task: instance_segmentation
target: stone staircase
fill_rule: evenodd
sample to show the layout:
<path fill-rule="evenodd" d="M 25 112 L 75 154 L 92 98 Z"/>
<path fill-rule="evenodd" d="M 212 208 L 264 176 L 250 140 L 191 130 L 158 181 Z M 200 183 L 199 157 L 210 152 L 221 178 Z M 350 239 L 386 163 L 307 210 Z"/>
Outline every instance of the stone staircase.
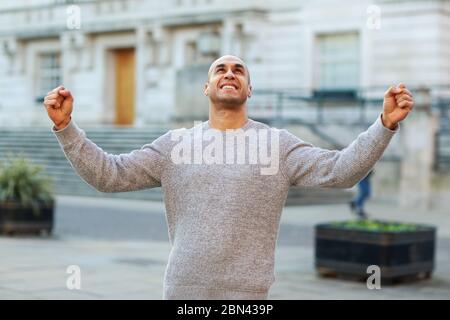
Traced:
<path fill-rule="evenodd" d="M 54 181 L 55 193 L 59 195 L 69 195 L 134 199 L 145 200 L 162 200 L 161 188 L 148 189 L 140 191 L 116 193 L 101 193 L 83 181 L 75 172 L 65 157 L 53 133 L 47 128 L 28 128 L 24 129 L 10 128 L 0 129 L 0 160 L 5 158 L 9 154 L 21 154 L 30 159 L 33 163 L 43 165 L 44 173 L 49 175 Z M 140 149 L 143 145 L 151 142 L 166 132 L 169 129 L 155 126 L 144 128 L 117 128 L 113 127 L 91 128 L 85 128 L 87 136 L 106 152 L 114 154 L 128 153 L 135 149 Z M 333 189 L 315 189 L 291 188 L 285 205 L 329 204 L 349 202 L 353 195 L 349 190 Z"/>
<path fill-rule="evenodd" d="M 44 166 L 44 172 L 53 178 L 55 194 L 67 195 L 93 196 L 136 199 L 155 200 L 161 200 L 161 192 L 159 188 L 133 192 L 115 193 L 103 193 L 99 192 L 87 184 L 78 176 L 65 157 L 53 133 L 47 128 L 39 128 L 33 129 L 27 128 L 26 130 L 10 129 L 0 129 L 0 159 L 4 158 L 8 153 L 18 154 L 22 154 L 28 158 L 34 163 Z M 99 129 L 85 129 L 87 136 L 106 152 L 115 154 L 128 153 L 133 150 L 141 148 L 143 145 L 152 141 L 167 131 L 162 128 L 137 129 L 133 128 L 103 128 Z"/>
<path fill-rule="evenodd" d="M 450 125 L 442 126 L 437 133 L 436 138 L 436 159 L 435 166 L 438 172 L 443 173 L 443 172 L 448 173 L 450 172 Z"/>

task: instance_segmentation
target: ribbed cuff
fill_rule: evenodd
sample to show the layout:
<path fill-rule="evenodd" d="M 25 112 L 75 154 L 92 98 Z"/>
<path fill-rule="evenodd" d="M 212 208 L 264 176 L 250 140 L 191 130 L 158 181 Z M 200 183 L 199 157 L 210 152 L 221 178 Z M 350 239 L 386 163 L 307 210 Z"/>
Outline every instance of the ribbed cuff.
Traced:
<path fill-rule="evenodd" d="M 63 147 L 72 143 L 77 139 L 82 136 L 83 132 L 76 124 L 73 120 L 71 120 L 68 125 L 64 128 L 60 130 L 56 130 L 55 126 L 52 129 L 59 142 Z"/>

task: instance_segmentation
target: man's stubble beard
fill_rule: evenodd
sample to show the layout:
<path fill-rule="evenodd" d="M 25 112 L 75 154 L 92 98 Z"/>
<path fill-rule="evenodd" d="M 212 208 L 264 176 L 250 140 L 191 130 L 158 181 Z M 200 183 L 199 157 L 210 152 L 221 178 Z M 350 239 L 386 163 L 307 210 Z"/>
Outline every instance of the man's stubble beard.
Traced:
<path fill-rule="evenodd" d="M 227 109 L 235 109 L 241 107 L 241 106 L 246 104 L 247 98 L 248 97 L 233 97 L 221 99 L 216 96 L 211 96 L 210 98 L 210 102 L 215 106 Z"/>

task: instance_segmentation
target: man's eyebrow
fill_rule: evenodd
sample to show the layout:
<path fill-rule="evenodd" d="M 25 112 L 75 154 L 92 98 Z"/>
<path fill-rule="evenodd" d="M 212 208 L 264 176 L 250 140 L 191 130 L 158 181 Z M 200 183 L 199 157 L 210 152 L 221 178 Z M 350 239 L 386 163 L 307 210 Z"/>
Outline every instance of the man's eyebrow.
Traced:
<path fill-rule="evenodd" d="M 245 67 L 241 64 L 238 63 L 233 66 L 236 68 L 240 68 L 244 70 L 245 70 Z M 216 70 L 221 68 L 225 67 L 225 64 L 218 64 L 214 69 Z"/>
<path fill-rule="evenodd" d="M 218 65 L 213 69 L 217 70 L 217 69 L 225 67 L 225 64 L 220 64 Z"/>

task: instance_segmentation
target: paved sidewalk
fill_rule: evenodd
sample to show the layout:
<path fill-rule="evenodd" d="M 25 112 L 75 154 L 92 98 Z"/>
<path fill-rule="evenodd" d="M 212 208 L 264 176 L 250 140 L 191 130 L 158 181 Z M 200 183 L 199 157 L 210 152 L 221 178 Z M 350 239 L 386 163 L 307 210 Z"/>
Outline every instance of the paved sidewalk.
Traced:
<path fill-rule="evenodd" d="M 0 237 L 0 299 L 162 299 L 162 282 L 170 248 L 165 227 L 164 209 L 163 204 L 140 201 L 59 197 L 56 221 L 55 235 L 50 238 L 12 238 Z M 374 217 L 433 224 L 438 225 L 437 267 L 431 280 L 382 288 L 381 290 L 370 290 L 362 283 L 317 277 L 314 270 L 313 225 L 331 220 L 352 218 L 346 205 L 309 206 L 287 207 L 283 213 L 276 256 L 276 281 L 270 292 L 269 299 L 450 299 L 450 213 L 443 209 L 426 212 L 413 212 L 401 210 L 392 204 L 371 202 L 367 209 Z M 81 290 L 68 290 L 65 284 L 69 275 L 65 272 L 69 265 L 78 265 L 81 269 Z M 101 224 L 96 218 L 103 219 Z"/>

